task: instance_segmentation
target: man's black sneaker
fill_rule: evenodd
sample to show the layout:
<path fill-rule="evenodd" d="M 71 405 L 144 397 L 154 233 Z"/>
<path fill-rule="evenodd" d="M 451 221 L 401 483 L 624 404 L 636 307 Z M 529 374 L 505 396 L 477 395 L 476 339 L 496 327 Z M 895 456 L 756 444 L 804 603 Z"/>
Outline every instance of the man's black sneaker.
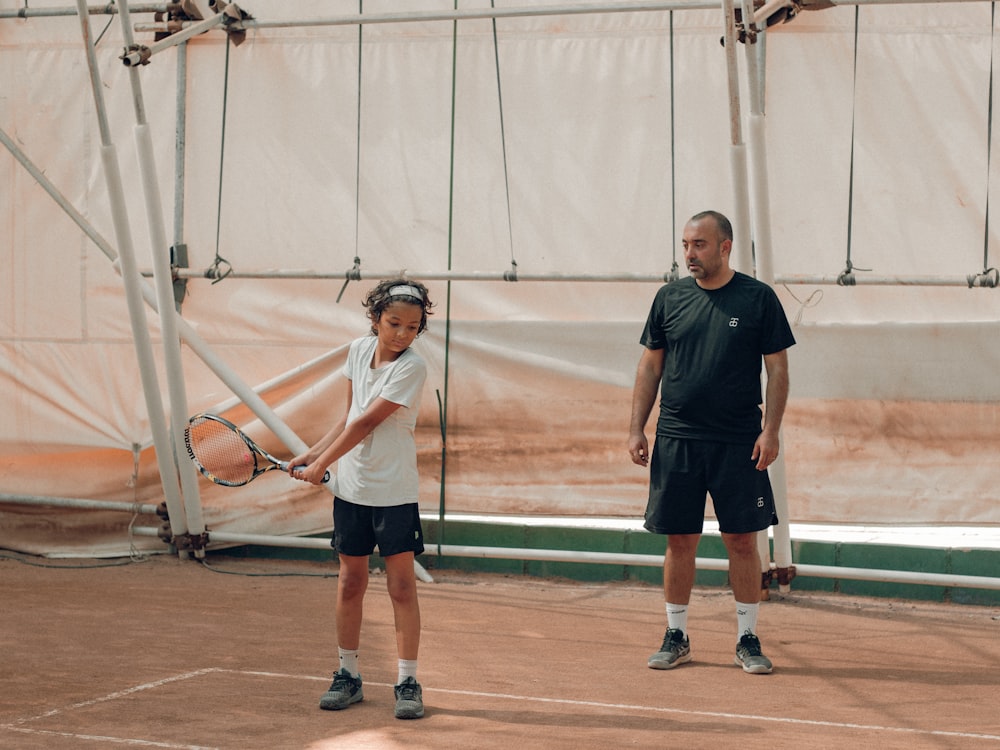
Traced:
<path fill-rule="evenodd" d="M 741 637 L 736 649 L 736 653 L 734 663 L 739 666 L 746 672 L 754 674 L 768 674 L 772 672 L 772 662 L 762 654 L 760 642 L 756 635 L 748 631 Z"/>
<path fill-rule="evenodd" d="M 647 663 L 649 668 L 662 670 L 671 669 L 681 664 L 691 661 L 691 656 L 689 640 L 682 630 L 668 628 L 659 651 L 650 656 Z"/>

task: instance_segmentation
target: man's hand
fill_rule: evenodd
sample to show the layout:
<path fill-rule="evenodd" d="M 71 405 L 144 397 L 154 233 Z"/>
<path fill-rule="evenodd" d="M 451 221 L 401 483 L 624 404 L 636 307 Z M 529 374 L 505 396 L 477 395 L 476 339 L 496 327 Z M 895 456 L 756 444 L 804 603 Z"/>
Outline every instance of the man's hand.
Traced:
<path fill-rule="evenodd" d="M 756 461 L 756 470 L 763 471 L 776 460 L 779 454 L 779 438 L 777 433 L 772 433 L 766 430 L 762 431 L 755 442 L 751 458 L 752 460 Z"/>
<path fill-rule="evenodd" d="M 648 466 L 649 455 L 648 444 L 644 434 L 640 433 L 630 436 L 629 445 L 629 454 L 633 463 L 642 466 Z"/>

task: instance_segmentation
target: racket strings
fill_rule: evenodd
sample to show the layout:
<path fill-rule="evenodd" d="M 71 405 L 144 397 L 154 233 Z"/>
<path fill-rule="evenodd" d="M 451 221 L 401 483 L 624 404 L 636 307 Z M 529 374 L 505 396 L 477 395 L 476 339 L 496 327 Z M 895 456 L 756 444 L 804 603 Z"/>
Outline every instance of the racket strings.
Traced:
<path fill-rule="evenodd" d="M 209 473 L 223 482 L 238 484 L 245 484 L 253 478 L 257 468 L 257 457 L 239 435 L 221 423 L 202 418 L 191 423 L 188 428 L 188 447 L 194 460 Z"/>

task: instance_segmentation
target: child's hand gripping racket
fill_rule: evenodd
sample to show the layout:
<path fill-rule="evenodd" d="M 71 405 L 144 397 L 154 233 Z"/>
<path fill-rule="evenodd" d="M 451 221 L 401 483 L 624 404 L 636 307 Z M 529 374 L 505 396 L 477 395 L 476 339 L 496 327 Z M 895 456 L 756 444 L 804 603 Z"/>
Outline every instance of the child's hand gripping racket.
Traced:
<path fill-rule="evenodd" d="M 188 453 L 201 474 L 217 484 L 233 487 L 245 485 L 267 471 L 274 470 L 288 471 L 289 463 L 278 459 L 262 449 L 233 423 L 216 415 L 201 413 L 191 418 L 185 430 L 185 442 Z M 323 482 L 328 482 L 331 478 L 328 470 L 324 475 Z"/>

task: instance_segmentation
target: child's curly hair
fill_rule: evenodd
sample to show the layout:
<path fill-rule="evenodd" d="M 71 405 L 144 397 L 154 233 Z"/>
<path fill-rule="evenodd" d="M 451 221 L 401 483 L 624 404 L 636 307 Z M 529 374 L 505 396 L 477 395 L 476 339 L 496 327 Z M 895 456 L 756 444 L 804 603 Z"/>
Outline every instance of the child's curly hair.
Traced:
<path fill-rule="evenodd" d="M 384 280 L 370 290 L 363 303 L 364 307 L 368 308 L 368 316 L 372 323 L 371 333 L 376 336 L 377 332 L 376 325 L 385 309 L 392 303 L 399 302 L 421 306 L 422 313 L 418 336 L 426 330 L 427 324 L 427 317 L 432 314 L 433 303 L 429 300 L 427 288 L 421 283 L 410 279 L 401 277 L 393 279 Z"/>

